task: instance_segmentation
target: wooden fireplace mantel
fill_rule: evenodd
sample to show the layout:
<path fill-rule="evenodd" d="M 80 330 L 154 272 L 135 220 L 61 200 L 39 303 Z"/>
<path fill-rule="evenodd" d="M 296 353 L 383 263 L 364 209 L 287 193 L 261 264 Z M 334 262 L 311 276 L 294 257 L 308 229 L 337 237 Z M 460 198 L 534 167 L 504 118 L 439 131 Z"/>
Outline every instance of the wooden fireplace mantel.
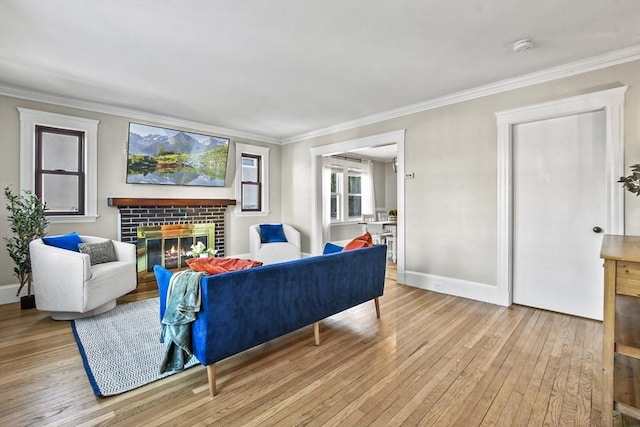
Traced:
<path fill-rule="evenodd" d="M 236 200 L 230 199 L 190 199 L 168 198 L 117 198 L 108 198 L 107 201 L 108 206 L 120 207 L 129 206 L 151 207 L 156 206 L 223 206 L 236 205 Z"/>

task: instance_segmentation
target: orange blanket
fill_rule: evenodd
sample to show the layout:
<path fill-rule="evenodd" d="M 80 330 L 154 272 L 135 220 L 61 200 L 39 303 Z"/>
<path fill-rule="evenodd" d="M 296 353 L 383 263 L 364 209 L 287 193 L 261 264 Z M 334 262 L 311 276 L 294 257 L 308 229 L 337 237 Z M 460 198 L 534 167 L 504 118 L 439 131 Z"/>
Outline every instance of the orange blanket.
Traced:
<path fill-rule="evenodd" d="M 264 263 L 248 259 L 230 258 L 193 258 L 186 260 L 188 267 L 195 271 L 203 272 L 209 275 L 213 275 L 233 271 L 251 268 L 254 267 L 260 266 Z"/>

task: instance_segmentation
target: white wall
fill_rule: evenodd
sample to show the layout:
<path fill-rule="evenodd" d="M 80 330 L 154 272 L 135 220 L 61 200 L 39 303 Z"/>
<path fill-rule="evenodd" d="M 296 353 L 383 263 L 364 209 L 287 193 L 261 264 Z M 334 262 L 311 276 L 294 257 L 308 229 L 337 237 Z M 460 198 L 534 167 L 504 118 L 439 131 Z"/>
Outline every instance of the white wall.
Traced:
<path fill-rule="evenodd" d="M 311 229 L 310 195 L 308 188 L 312 185 L 309 150 L 314 147 L 405 129 L 405 172 L 415 172 L 415 178 L 404 181 L 406 206 L 397 208 L 405 210 L 406 238 L 405 244 L 406 270 L 410 279 L 416 281 L 448 279 L 450 283 L 464 287 L 475 287 L 480 295 L 495 287 L 497 279 L 497 164 L 495 112 L 628 84 L 625 107 L 625 162 L 627 166 L 640 161 L 640 61 L 636 61 L 429 110 L 398 118 L 282 146 L 282 176 L 296 176 L 295 180 L 282 180 L 283 212 L 307 235 Z M 640 235 L 640 198 L 626 192 L 626 234 Z M 305 239 L 302 251 L 310 251 L 310 243 Z"/>

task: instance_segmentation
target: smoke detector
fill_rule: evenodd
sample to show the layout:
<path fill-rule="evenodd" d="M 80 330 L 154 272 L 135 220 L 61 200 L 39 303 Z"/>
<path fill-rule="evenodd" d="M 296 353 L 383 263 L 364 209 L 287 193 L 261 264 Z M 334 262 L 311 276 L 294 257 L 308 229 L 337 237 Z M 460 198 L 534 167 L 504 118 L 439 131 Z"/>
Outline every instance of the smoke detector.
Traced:
<path fill-rule="evenodd" d="M 516 52 L 520 52 L 528 50 L 532 48 L 533 46 L 532 41 L 529 39 L 522 39 L 515 42 L 514 41 L 513 47 L 513 51 Z"/>

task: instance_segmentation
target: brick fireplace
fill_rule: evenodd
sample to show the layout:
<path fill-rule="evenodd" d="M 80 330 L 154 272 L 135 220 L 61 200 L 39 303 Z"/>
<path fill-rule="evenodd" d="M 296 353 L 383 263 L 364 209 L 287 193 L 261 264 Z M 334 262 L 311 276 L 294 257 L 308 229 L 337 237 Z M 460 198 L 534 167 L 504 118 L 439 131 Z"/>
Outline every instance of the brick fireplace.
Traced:
<path fill-rule="evenodd" d="M 108 198 L 108 205 L 119 208 L 119 232 L 121 241 L 136 244 L 139 254 L 138 261 L 140 265 L 143 261 L 145 266 L 139 265 L 139 271 L 147 270 L 146 261 L 146 244 L 143 240 L 139 241 L 138 236 L 138 227 L 157 227 L 194 224 L 214 224 L 214 243 L 209 242 L 209 246 L 213 246 L 218 252 L 216 256 L 221 257 L 225 256 L 225 212 L 228 206 L 236 205 L 236 201 L 229 199 L 169 199 L 147 198 Z M 155 280 L 151 275 L 139 276 L 139 282 Z M 141 252 L 145 251 L 144 257 Z"/>

